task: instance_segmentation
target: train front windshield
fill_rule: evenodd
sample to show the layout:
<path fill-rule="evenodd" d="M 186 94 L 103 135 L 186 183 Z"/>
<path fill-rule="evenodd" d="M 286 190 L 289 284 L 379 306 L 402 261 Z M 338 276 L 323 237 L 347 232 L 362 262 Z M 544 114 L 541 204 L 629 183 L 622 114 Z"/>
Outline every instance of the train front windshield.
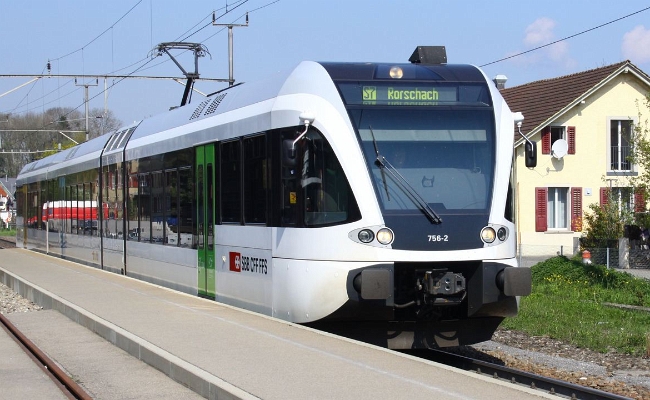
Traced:
<path fill-rule="evenodd" d="M 488 221 L 495 165 L 495 124 L 492 107 L 488 104 L 448 104 L 434 103 L 411 106 L 400 101 L 399 105 L 385 104 L 361 104 L 347 108 L 359 137 L 386 224 L 394 230 L 396 239 L 393 248 L 417 250 L 452 250 L 482 247 L 478 234 Z"/>

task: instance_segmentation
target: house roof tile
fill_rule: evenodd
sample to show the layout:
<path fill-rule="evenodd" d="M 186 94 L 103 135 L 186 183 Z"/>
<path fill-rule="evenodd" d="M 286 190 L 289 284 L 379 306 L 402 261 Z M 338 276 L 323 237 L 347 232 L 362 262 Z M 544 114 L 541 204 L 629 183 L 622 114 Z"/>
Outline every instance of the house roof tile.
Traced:
<path fill-rule="evenodd" d="M 619 63 L 560 77 L 532 82 L 510 88 L 501 89 L 501 93 L 511 110 L 522 112 L 525 118 L 522 127 L 522 133 L 528 137 L 528 133 L 535 133 L 541 129 L 540 125 L 609 77 L 620 68 L 627 64 L 632 65 L 628 60 Z M 515 129 L 515 142 L 522 138 Z"/>

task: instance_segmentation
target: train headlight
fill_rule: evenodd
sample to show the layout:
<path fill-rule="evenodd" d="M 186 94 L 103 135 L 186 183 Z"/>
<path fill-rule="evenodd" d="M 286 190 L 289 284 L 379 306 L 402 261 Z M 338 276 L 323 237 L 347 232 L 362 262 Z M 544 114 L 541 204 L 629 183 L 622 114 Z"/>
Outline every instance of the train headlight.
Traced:
<path fill-rule="evenodd" d="M 508 232 L 506 228 L 504 227 L 502 227 L 498 229 L 497 234 L 497 238 L 501 241 L 505 241 L 508 235 Z"/>
<path fill-rule="evenodd" d="M 393 231 L 388 228 L 381 228 L 377 233 L 376 238 L 377 236 L 377 241 L 383 245 L 387 245 L 393 242 L 394 238 L 394 236 Z"/>
<path fill-rule="evenodd" d="M 495 230 L 491 227 L 486 227 L 482 229 L 481 234 L 481 239 L 486 243 L 490 243 L 494 242 L 496 235 L 496 234 Z"/>
<path fill-rule="evenodd" d="M 392 67 L 389 72 L 390 77 L 396 79 L 401 79 L 403 76 L 403 72 L 402 68 L 395 66 L 397 67 Z"/>
<path fill-rule="evenodd" d="M 371 229 L 364 229 L 358 232 L 358 239 L 363 243 L 369 243 L 373 240 L 375 236 Z"/>

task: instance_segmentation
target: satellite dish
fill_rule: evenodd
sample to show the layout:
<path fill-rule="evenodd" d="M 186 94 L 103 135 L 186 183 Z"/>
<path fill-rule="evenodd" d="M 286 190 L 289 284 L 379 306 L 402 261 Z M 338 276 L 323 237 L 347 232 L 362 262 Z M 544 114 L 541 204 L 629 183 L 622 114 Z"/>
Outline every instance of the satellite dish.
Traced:
<path fill-rule="evenodd" d="M 561 159 L 567 154 L 568 150 L 568 144 L 566 140 L 562 139 L 558 139 L 553 143 L 552 148 L 552 156 L 558 159 Z"/>

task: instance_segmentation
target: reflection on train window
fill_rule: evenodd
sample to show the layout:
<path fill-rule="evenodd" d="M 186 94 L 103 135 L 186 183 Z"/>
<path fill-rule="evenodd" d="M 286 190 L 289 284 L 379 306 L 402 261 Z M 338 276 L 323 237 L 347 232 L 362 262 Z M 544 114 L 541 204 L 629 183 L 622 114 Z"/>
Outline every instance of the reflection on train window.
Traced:
<path fill-rule="evenodd" d="M 151 204 L 150 206 L 151 198 L 151 174 L 141 174 L 139 177 L 139 201 L 140 209 L 139 213 L 140 217 L 140 230 L 138 234 L 141 242 L 149 242 L 151 239 Z"/>
<path fill-rule="evenodd" d="M 163 210 L 165 206 L 165 201 L 163 191 L 164 188 L 163 175 L 161 171 L 157 171 L 151 174 L 151 183 L 152 181 L 151 192 L 151 242 L 157 244 L 163 244 L 164 238 L 164 219 Z"/>
<path fill-rule="evenodd" d="M 139 207 L 139 195 L 138 197 L 139 180 L 137 174 L 130 174 L 128 178 L 127 201 L 127 239 L 137 241 L 139 240 L 139 217 L 138 213 Z"/>

